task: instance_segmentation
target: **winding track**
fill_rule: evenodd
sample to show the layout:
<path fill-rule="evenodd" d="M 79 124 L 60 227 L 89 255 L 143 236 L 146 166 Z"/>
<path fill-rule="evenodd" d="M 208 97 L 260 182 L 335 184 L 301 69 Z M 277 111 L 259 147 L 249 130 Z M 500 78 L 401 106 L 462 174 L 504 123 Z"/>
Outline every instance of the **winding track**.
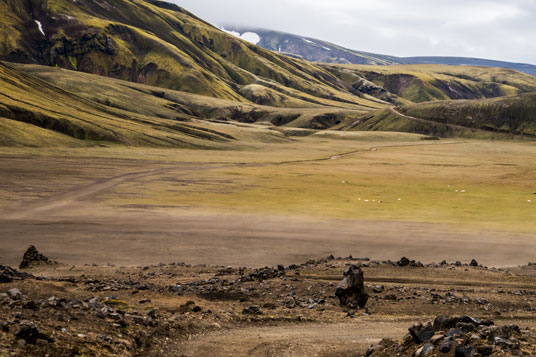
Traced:
<path fill-rule="evenodd" d="M 179 172 L 204 171 L 235 167 L 260 167 L 321 162 L 333 160 L 338 160 L 348 156 L 367 152 L 376 151 L 381 148 L 389 148 L 408 147 L 432 145 L 449 145 L 463 143 L 462 141 L 456 141 L 443 143 L 423 144 L 387 145 L 382 146 L 372 147 L 367 150 L 359 150 L 336 154 L 327 157 L 312 159 L 283 161 L 272 163 L 241 163 L 225 165 L 204 165 L 185 167 L 168 167 L 129 173 L 120 175 L 109 179 L 100 180 L 94 183 L 69 189 L 66 192 L 26 204 L 20 207 L 12 207 L 9 212 L 5 212 L 1 217 L 5 220 L 16 220 L 32 218 L 48 211 L 59 211 L 67 209 L 73 203 L 103 192 L 118 185 L 138 179 L 173 172 Z"/>

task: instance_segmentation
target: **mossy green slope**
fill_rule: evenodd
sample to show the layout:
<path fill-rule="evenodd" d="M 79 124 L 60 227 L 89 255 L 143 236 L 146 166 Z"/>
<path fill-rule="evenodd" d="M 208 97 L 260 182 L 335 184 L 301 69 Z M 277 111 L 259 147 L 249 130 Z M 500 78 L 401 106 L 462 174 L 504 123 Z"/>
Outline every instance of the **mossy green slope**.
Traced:
<path fill-rule="evenodd" d="M 380 108 L 381 104 L 351 94 L 347 85 L 327 70 L 317 65 L 273 53 L 227 34 L 194 16 L 178 6 L 155 0 L 87 0 L 83 1 L 61 0 L 5 0 L 0 3 L 1 34 L 0 59 L 16 62 L 43 64 L 97 74 L 130 81 L 238 101 L 247 101 L 239 91 L 244 86 L 255 84 L 268 86 L 277 91 L 280 86 L 323 100 L 326 105 Z M 278 106 L 285 106 L 288 101 L 272 103 Z M 44 36 L 40 31 L 36 20 L 42 25 Z"/>
<path fill-rule="evenodd" d="M 437 65 L 404 65 L 380 66 L 343 65 L 337 66 L 325 66 L 335 75 L 349 85 L 361 91 L 378 97 L 396 104 L 416 103 L 437 100 L 462 99 L 478 99 L 498 97 L 536 91 L 536 77 L 509 69 L 501 68 Z"/>
<path fill-rule="evenodd" d="M 394 108 L 387 108 L 366 114 L 356 120 L 347 121 L 337 128 L 344 130 L 397 131 L 430 135 L 441 137 L 460 137 L 490 139 L 509 139 L 514 138 L 532 140 L 536 139 L 536 93 L 527 93 L 520 95 L 489 99 L 437 101 L 406 105 Z"/>
<path fill-rule="evenodd" d="M 106 79 L 95 75 L 81 74 L 92 78 L 94 82 L 86 78 L 70 78 L 69 83 L 77 82 L 81 88 L 86 87 L 88 92 L 81 92 L 76 95 L 19 69 L 0 63 L 0 136 L 0 146 L 60 146 L 121 145 L 190 148 L 235 149 L 261 141 L 280 142 L 289 140 L 279 132 L 256 126 L 239 126 L 228 123 L 217 123 L 199 119 L 187 108 L 175 102 L 162 98 L 162 94 L 154 87 L 134 88 L 122 87 L 125 82 L 119 81 L 113 86 L 99 83 L 99 79 Z M 94 99 L 87 93 L 92 90 L 102 91 L 102 96 Z M 115 96 L 108 96 L 105 91 L 116 92 Z M 108 102 L 97 98 L 111 98 Z M 54 72 L 60 69 L 48 68 Z"/>

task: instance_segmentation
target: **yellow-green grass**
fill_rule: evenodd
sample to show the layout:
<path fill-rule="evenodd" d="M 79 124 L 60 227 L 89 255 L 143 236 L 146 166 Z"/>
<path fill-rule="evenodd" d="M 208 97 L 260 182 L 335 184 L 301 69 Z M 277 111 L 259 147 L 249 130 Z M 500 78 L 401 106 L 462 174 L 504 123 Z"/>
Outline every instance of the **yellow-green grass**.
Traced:
<path fill-rule="evenodd" d="M 536 187 L 536 163 L 527 159 L 536 155 L 536 145 L 529 143 L 490 142 L 478 141 L 427 144 L 423 142 L 414 143 L 356 142 L 345 142 L 343 148 L 360 152 L 334 160 L 248 167 L 240 166 L 209 171 L 174 174 L 170 173 L 158 178 L 147 178 L 121 185 L 99 198 L 110 205 L 143 205 L 188 207 L 213 210 L 223 213 L 264 213 L 268 214 L 366 220 L 379 220 L 442 223 L 463 227 L 521 232 L 536 232 Z M 295 154 L 287 159 L 276 150 L 272 154 L 277 161 L 288 161 L 303 157 L 315 139 L 315 149 L 309 152 L 309 156 L 323 157 L 322 146 L 328 155 L 342 142 L 332 141 L 325 144 L 321 139 L 307 138 L 293 144 Z M 254 161 L 258 152 L 243 152 L 227 162 L 241 162 Z M 265 155 L 271 148 L 266 147 L 262 149 Z M 372 146 L 378 150 L 369 151 Z"/>
<path fill-rule="evenodd" d="M 462 99 L 477 99 L 520 94 L 522 93 L 536 91 L 536 77 L 510 69 L 468 66 L 420 65 L 397 65 L 381 66 L 359 65 L 332 65 L 328 67 L 349 85 L 353 85 L 357 78 L 361 77 L 371 81 L 396 95 L 413 102 L 421 102 L 435 100 Z"/>
<path fill-rule="evenodd" d="M 0 48 L 0 59 L 52 65 L 141 83 L 242 102 L 249 102 L 237 92 L 241 86 L 256 84 L 303 98 L 312 97 L 337 105 L 344 102 L 350 106 L 361 105 L 378 107 L 378 103 L 357 97 L 348 92 L 348 87 L 325 69 L 320 66 L 288 57 L 268 51 L 223 32 L 175 5 L 139 0 L 109 0 L 104 6 L 100 1 L 92 0 L 77 2 L 66 0 L 50 0 L 38 6 L 14 0 L 8 0 L 0 4 L 2 30 L 11 37 L 4 40 Z M 276 100 L 271 103 L 277 106 L 293 105 L 291 100 Z M 46 36 L 40 33 L 33 19 L 41 20 Z"/>

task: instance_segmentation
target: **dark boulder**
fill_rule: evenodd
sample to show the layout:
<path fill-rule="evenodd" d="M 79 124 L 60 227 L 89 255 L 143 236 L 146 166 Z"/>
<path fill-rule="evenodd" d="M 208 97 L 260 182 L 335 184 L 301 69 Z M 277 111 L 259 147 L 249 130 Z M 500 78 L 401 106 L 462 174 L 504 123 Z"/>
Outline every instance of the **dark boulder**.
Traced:
<path fill-rule="evenodd" d="M 38 339 L 44 340 L 50 342 L 54 342 L 51 338 L 44 334 L 40 332 L 34 324 L 27 323 L 29 324 L 23 324 L 15 334 L 15 339 L 20 339 L 24 340 L 27 344 L 35 344 Z"/>
<path fill-rule="evenodd" d="M 417 344 L 420 344 L 429 340 L 434 336 L 435 332 L 434 326 L 430 323 L 431 324 L 423 325 L 417 325 L 410 328 L 409 327 L 409 332 Z"/>
<path fill-rule="evenodd" d="M 456 348 L 455 353 L 455 357 L 471 357 L 475 355 L 476 353 L 476 348 L 473 346 L 460 346 Z"/>
<path fill-rule="evenodd" d="M 470 261 L 470 266 L 474 267 L 478 267 L 479 265 L 479 263 L 474 259 L 472 259 L 471 263 Z"/>
<path fill-rule="evenodd" d="M 243 309 L 242 313 L 245 315 L 262 315 L 263 313 L 259 306 L 255 305 L 254 306 L 250 306 L 248 307 Z"/>
<path fill-rule="evenodd" d="M 436 331 L 445 330 L 455 327 L 460 322 L 460 318 L 454 317 L 448 317 L 444 315 L 441 315 L 436 317 L 433 324 Z"/>
<path fill-rule="evenodd" d="M 440 346 L 439 350 L 440 350 L 441 353 L 448 353 L 453 349 L 454 345 L 454 341 L 450 338 L 446 338 Z"/>
<path fill-rule="evenodd" d="M 477 352 L 483 356 L 490 356 L 493 352 L 493 346 L 489 345 L 482 345 L 477 347 Z"/>
<path fill-rule="evenodd" d="M 32 267 L 43 263 L 46 264 L 51 264 L 51 261 L 45 256 L 39 253 L 35 247 L 35 246 L 31 245 L 26 251 L 21 262 L 19 266 L 19 269 L 31 268 Z"/>
<path fill-rule="evenodd" d="M 21 280 L 25 278 L 30 276 L 30 275 L 23 273 L 21 273 L 16 270 L 11 268 L 11 267 L 0 265 L 0 283 L 8 283 L 13 281 L 14 280 Z"/>
<path fill-rule="evenodd" d="M 401 267 L 409 266 L 410 264 L 410 260 L 406 257 L 402 257 L 396 264 Z"/>
<path fill-rule="evenodd" d="M 358 265 L 353 265 L 344 273 L 344 277 L 342 281 L 338 286 L 335 294 L 339 300 L 341 306 L 346 306 L 352 308 L 363 308 L 367 303 L 369 296 L 364 287 L 364 278 L 362 269 Z"/>

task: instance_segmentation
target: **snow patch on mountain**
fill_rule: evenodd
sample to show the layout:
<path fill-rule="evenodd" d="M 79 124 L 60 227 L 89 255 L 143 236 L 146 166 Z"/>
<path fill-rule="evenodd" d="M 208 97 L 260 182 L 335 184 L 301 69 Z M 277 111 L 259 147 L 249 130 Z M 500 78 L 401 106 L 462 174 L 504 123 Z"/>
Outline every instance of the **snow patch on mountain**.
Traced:
<path fill-rule="evenodd" d="M 304 38 L 302 38 L 302 40 L 310 44 L 317 44 L 315 42 L 308 40 Z"/>
<path fill-rule="evenodd" d="M 44 36 L 46 36 L 45 31 L 44 33 L 43 27 L 40 21 L 36 20 L 34 20 L 37 25 L 39 30 L 42 34 Z"/>
<path fill-rule="evenodd" d="M 221 30 L 236 37 L 240 38 L 243 40 L 247 41 L 256 45 L 260 42 L 261 38 L 259 35 L 253 32 L 246 32 L 241 34 L 241 33 L 234 31 L 230 30 L 226 30 L 223 26 Z"/>

